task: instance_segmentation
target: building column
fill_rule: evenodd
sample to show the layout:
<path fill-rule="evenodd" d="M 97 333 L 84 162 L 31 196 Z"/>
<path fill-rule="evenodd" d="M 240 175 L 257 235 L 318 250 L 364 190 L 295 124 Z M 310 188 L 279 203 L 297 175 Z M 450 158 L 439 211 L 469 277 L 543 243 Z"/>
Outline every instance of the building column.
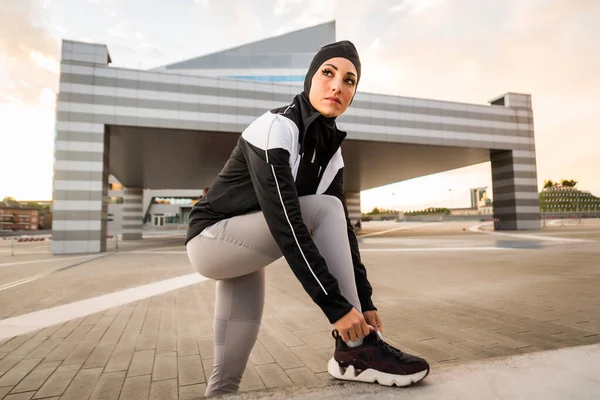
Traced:
<path fill-rule="evenodd" d="M 539 197 L 537 186 L 537 177 L 535 151 L 529 150 L 508 150 L 504 151 L 492 151 L 490 155 L 492 168 L 493 205 L 496 230 L 516 230 L 537 229 L 541 228 Z"/>
<path fill-rule="evenodd" d="M 124 187 L 123 189 L 124 197 L 123 195 L 122 224 L 122 240 L 138 240 L 142 239 L 143 211 L 143 189 L 140 187 Z"/>
<path fill-rule="evenodd" d="M 75 68 L 83 68 L 89 71 L 89 66 L 99 65 L 106 66 L 110 61 L 107 46 L 63 41 L 60 68 L 59 91 L 57 95 L 55 137 L 53 191 L 52 254 L 91 253 L 106 251 L 107 209 L 109 150 L 109 141 L 110 135 L 106 126 L 91 116 L 71 106 L 72 84 L 81 84 L 82 80 L 93 81 L 93 76 L 86 72 L 75 80 L 72 75 Z M 86 109 L 92 109 L 91 103 Z"/>
<path fill-rule="evenodd" d="M 361 211 L 360 196 L 360 192 L 345 192 L 346 203 L 350 220 L 352 225 L 355 226 L 357 222 L 361 219 Z"/>
<path fill-rule="evenodd" d="M 108 192 L 108 142 L 109 134 L 105 132 L 105 126 L 101 124 L 80 122 L 68 122 L 69 116 L 59 112 L 56 127 L 54 176 L 53 181 L 53 191 L 52 254 L 91 253 L 106 251 L 107 207 L 106 197 Z"/>

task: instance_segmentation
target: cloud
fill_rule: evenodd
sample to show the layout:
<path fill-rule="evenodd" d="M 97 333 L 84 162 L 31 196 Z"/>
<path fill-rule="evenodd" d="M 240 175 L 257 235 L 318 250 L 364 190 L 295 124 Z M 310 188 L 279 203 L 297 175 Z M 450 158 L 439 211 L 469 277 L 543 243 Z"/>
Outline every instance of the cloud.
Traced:
<path fill-rule="evenodd" d="M 278 4 L 282 4 L 286 10 L 279 15 L 289 14 L 296 15 L 277 30 L 276 34 L 281 34 L 319 24 L 334 19 L 335 13 L 335 0 L 307 0 L 303 1 L 289 0 L 279 0 Z"/>
<path fill-rule="evenodd" d="M 45 88 L 56 92 L 58 84 L 58 62 L 60 50 L 60 43 L 46 26 L 52 26 L 45 19 L 47 15 L 42 6 L 49 3 L 35 0 L 28 1 L 0 2 L 0 37 L 11 38 L 10 40 L 0 40 L 0 49 L 2 74 L 0 74 L 0 102 L 15 101 L 32 105 L 39 104 L 41 90 Z"/>

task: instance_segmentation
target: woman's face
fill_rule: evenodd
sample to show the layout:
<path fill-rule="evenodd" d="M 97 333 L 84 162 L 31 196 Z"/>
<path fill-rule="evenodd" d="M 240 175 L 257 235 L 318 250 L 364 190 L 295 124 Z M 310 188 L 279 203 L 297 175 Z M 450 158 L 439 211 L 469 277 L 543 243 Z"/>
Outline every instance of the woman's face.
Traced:
<path fill-rule="evenodd" d="M 326 117 L 336 117 L 344 113 L 348 107 L 356 91 L 357 77 L 357 72 L 355 67 L 347 58 L 336 57 L 328 60 L 323 63 L 312 78 L 309 99 L 314 108 Z"/>

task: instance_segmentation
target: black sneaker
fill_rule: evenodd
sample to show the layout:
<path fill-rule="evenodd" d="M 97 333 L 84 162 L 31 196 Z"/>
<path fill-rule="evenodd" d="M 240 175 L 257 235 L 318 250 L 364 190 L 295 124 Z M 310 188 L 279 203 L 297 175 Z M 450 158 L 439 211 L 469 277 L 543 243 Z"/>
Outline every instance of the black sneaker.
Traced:
<path fill-rule="evenodd" d="M 333 330 L 332 335 L 336 341 L 334 356 L 328 361 L 328 372 L 337 379 L 364 382 L 377 382 L 382 385 L 389 386 L 395 385 L 400 387 L 407 386 L 422 380 L 429 374 L 430 368 L 429 364 L 423 359 L 403 352 L 384 342 L 376 331 L 372 331 L 363 340 L 363 344 L 354 348 L 349 347 L 343 340 L 337 330 Z"/>

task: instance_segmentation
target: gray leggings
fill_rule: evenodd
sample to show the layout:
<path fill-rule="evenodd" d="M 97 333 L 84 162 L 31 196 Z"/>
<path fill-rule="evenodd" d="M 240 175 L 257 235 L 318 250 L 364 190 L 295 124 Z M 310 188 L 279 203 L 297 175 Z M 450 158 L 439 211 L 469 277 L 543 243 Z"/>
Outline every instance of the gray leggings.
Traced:
<path fill-rule="evenodd" d="M 281 253 L 268 228 L 262 212 L 258 211 L 226 219 L 209 227 L 187 244 L 187 253 L 193 267 L 203 276 L 217 280 L 214 328 L 214 366 L 205 393 L 206 397 L 230 393 L 237 391 L 250 354 L 258 335 L 263 312 L 265 292 L 265 267 L 281 257 Z M 330 272 L 337 278 L 342 295 L 361 312 L 354 275 L 345 217 L 341 202 L 337 198 L 327 195 L 312 195 L 299 198 L 302 217 L 319 251 L 326 261 Z"/>

